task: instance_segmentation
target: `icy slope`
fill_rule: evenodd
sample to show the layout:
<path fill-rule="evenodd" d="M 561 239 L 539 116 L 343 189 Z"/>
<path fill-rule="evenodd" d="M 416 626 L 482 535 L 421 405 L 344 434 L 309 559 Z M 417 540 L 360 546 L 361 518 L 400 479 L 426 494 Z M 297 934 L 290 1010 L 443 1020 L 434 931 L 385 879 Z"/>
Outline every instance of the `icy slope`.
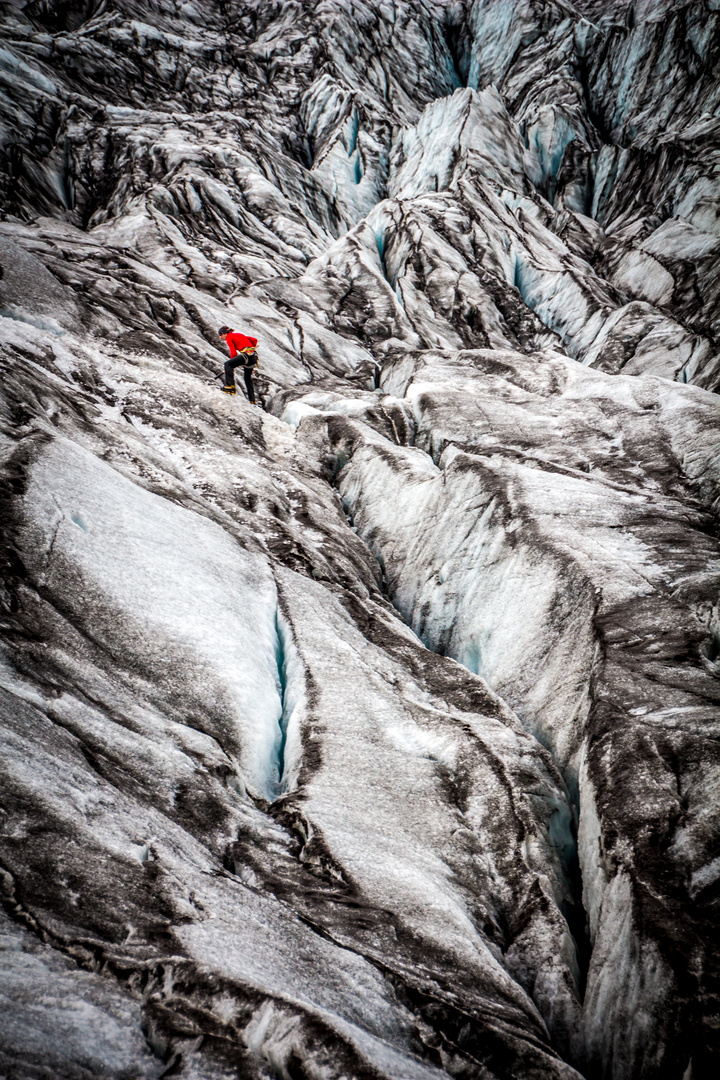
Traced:
<path fill-rule="evenodd" d="M 383 387 L 404 396 L 413 446 L 378 445 L 378 435 L 315 394 L 305 398 L 328 416 L 326 438 L 344 465 L 337 480 L 359 533 L 378 557 L 394 604 L 427 645 L 481 675 L 517 712 L 524 724 L 553 755 L 580 804 L 579 859 L 593 951 L 584 1006 L 585 1033 L 594 1052 L 608 1053 L 607 1039 L 636 1024 L 637 983 L 650 971 L 643 1022 L 657 1042 L 657 1020 L 679 991 L 678 938 L 704 971 L 712 960 L 713 915 L 699 908 L 686 923 L 677 905 L 678 889 L 706 874 L 707 782 L 716 771 L 717 672 L 714 639 L 720 561 L 710 511 L 718 504 L 720 409 L 717 398 L 659 382 L 587 373 L 566 358 L 481 351 L 456 355 L 421 353 L 384 368 Z M 696 753 L 705 763 L 702 779 L 696 773 Z"/>
<path fill-rule="evenodd" d="M 210 965 L 220 983 L 215 993 L 192 987 L 207 1007 L 233 985 L 252 1027 L 247 994 L 285 1001 L 299 1034 L 282 1050 L 268 1034 L 270 1057 L 302 1052 L 299 1017 L 321 1009 L 326 1054 L 356 1053 L 396 1076 L 393 1053 L 405 1055 L 407 1075 L 424 1075 L 423 1046 L 437 1034 L 413 1035 L 414 1014 L 375 1031 L 361 975 L 318 1004 L 314 991 L 337 964 L 321 937 L 301 965 L 311 998 L 293 997 L 294 910 L 354 954 L 367 955 L 406 990 L 438 999 L 452 1029 L 462 982 L 461 1011 L 481 1027 L 465 1041 L 490 1038 L 489 1061 L 568 1074 L 547 1046 L 543 1015 L 567 1049 L 579 1039 L 577 951 L 561 911 L 578 904 L 553 837 L 572 825 L 564 785 L 549 757 L 478 679 L 426 651 L 381 598 L 376 562 L 347 526 L 332 488 L 308 471 L 287 426 L 271 417 L 250 416 L 199 384 L 194 448 L 187 421 L 176 435 L 188 392 L 181 380 L 163 402 L 154 365 L 141 363 L 144 398 L 134 402 L 135 384 L 106 360 L 102 376 L 118 395 L 114 409 L 60 375 L 39 390 L 18 371 L 16 408 L 31 408 L 6 465 L 17 491 L 11 502 L 13 667 L 5 684 L 23 705 L 9 709 L 5 788 L 18 828 L 4 854 L 14 894 L 59 946 L 107 948 L 113 966 L 128 973 L 165 963 Z M 254 937 L 243 916 L 236 929 L 202 929 L 207 920 L 229 919 L 228 881 L 245 893 L 278 896 L 276 919 L 291 919 L 287 930 Z M 40 403 L 56 394 L 65 402 L 54 428 Z M 99 375 L 91 362 L 75 374 L 88 384 Z M 534 794 L 516 806 L 515 790 L 529 783 Z M 63 865 L 63 882 L 41 871 L 47 865 Z M 366 1034 L 351 1034 L 358 1006 Z M 149 399 L 159 414 L 148 423 Z"/>
<path fill-rule="evenodd" d="M 0 1063 L 9 1077 L 359 1078 L 702 1078 L 717 1073 L 718 696 L 719 462 L 717 4 L 475 0 L 88 3 L 35 0 L 1 5 L 0 324 L 2 345 L 3 621 L 0 869 L 5 907 Z M 213 378 L 224 356 L 215 329 L 227 322 L 261 339 L 261 410 L 221 395 Z"/>

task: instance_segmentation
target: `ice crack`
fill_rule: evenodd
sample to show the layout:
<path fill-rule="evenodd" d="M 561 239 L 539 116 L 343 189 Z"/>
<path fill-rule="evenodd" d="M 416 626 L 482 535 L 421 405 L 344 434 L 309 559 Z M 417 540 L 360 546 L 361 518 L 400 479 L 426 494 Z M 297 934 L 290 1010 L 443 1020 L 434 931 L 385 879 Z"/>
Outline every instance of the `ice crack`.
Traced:
<path fill-rule="evenodd" d="M 287 661 L 285 637 L 285 632 L 280 620 L 279 614 L 276 610 L 275 624 L 276 638 L 276 659 L 280 693 L 280 714 L 278 719 L 279 739 L 277 746 L 277 778 L 278 794 L 282 793 L 285 776 L 286 764 L 285 758 L 286 752 L 288 719 L 287 684 Z"/>

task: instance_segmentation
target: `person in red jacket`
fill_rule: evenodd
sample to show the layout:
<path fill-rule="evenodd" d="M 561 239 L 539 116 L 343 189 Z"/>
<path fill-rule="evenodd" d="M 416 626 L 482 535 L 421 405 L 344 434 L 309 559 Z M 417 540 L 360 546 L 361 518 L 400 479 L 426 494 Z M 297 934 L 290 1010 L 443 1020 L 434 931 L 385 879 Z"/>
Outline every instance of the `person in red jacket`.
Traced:
<path fill-rule="evenodd" d="M 236 367 L 243 366 L 245 384 L 250 403 L 257 405 L 252 377 L 252 372 L 257 366 L 257 339 L 247 336 L 224 325 L 218 331 L 219 336 L 227 343 L 230 353 L 230 359 L 224 363 L 224 372 L 225 384 L 222 388 L 223 392 L 234 395 L 236 391 L 234 372 Z"/>

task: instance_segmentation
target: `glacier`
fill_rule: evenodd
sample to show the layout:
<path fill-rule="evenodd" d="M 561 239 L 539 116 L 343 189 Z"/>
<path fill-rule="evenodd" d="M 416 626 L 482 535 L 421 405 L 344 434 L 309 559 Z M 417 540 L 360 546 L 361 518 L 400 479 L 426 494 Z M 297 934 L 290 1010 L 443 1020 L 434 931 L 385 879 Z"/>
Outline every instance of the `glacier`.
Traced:
<path fill-rule="evenodd" d="M 706 1080 L 720 1067 L 720 752 L 720 0 L 5 0 L 0 5 L 0 418 L 2 505 L 0 1073 L 10 1080 L 137 1080 L 276 1080 Z M 259 408 L 219 393 L 223 324 L 259 338 Z"/>

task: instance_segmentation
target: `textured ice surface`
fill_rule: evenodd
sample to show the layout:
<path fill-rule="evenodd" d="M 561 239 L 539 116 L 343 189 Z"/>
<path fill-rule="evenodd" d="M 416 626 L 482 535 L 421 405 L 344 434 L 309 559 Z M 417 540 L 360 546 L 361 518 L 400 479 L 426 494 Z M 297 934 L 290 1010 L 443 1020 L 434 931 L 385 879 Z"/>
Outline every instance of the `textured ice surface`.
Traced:
<path fill-rule="evenodd" d="M 38 942 L 34 935 L 12 923 L 3 912 L 0 945 L 2 961 L 2 983 L 0 989 L 3 1017 L 3 1033 L 0 1045 L 0 1061 L 7 1075 L 60 1075 L 74 1078 L 92 1075 L 110 1075 L 124 1078 L 159 1077 L 165 1066 L 159 1053 L 154 1054 L 142 1030 L 141 996 L 118 988 L 114 978 L 84 971 L 53 949 Z"/>
<path fill-rule="evenodd" d="M 405 0 L 87 3 L 38 0 L 0 8 L 0 272 L 2 536 L 0 867 L 4 904 L 0 1072 L 16 1079 L 180 1076 L 181 1080 L 407 1078 L 698 1080 L 718 1074 L 717 991 L 720 419 L 717 2 Z M 218 393 L 222 323 L 260 338 L 260 409 Z"/>

